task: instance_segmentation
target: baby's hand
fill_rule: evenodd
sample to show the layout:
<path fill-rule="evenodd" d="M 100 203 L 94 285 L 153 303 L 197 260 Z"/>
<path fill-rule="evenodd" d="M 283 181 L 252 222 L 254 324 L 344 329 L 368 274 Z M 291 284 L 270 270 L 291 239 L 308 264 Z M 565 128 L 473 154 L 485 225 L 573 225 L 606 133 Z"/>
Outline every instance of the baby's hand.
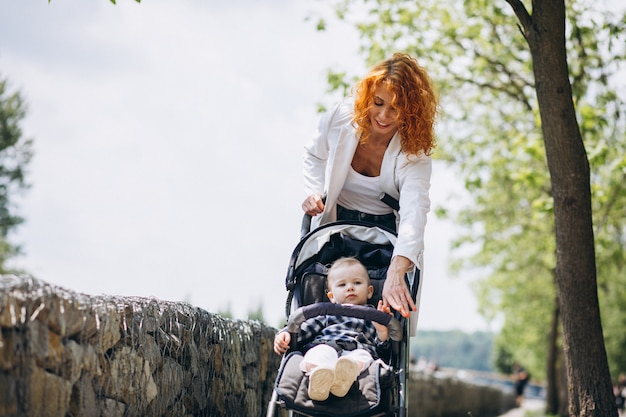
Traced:
<path fill-rule="evenodd" d="M 391 309 L 390 306 L 384 304 L 382 300 L 379 300 L 377 308 L 378 310 L 386 313 L 392 315 Z"/>
<path fill-rule="evenodd" d="M 285 353 L 289 347 L 291 337 L 290 333 L 286 332 L 280 332 L 276 334 L 274 341 L 274 349 L 275 353 L 280 355 Z"/>
<path fill-rule="evenodd" d="M 383 342 L 387 340 L 389 337 L 388 332 L 388 328 L 385 326 L 376 322 L 373 322 L 374 325 L 377 331 L 378 339 Z M 388 306 L 384 306 L 382 300 L 378 302 L 377 310 L 384 312 L 391 315 L 392 314 L 389 307 Z"/>

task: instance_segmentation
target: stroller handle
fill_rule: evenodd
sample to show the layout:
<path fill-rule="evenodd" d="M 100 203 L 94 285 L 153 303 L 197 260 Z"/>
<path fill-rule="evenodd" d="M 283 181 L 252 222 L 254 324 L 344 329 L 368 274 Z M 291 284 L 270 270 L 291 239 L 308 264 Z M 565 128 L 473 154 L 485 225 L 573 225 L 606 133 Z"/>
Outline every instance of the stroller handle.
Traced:
<path fill-rule="evenodd" d="M 312 217 L 311 215 L 305 213 L 302 220 L 300 234 L 301 238 L 303 238 L 310 232 Z"/>
<path fill-rule="evenodd" d="M 304 238 L 311 230 L 311 226 L 312 216 L 309 214 L 304 213 L 301 225 L 301 238 Z M 325 205 L 326 199 L 326 195 L 322 196 L 321 200 Z"/>
<path fill-rule="evenodd" d="M 360 305 L 344 305 L 327 302 L 322 302 L 301 307 L 295 310 L 290 316 L 287 325 L 287 331 L 291 333 L 296 333 L 300 330 L 300 325 L 306 320 L 313 317 L 324 315 L 333 315 L 346 316 L 364 319 L 374 321 L 387 327 L 389 331 L 390 338 L 395 341 L 401 341 L 403 337 L 403 329 L 400 321 L 388 314 L 371 307 Z"/>

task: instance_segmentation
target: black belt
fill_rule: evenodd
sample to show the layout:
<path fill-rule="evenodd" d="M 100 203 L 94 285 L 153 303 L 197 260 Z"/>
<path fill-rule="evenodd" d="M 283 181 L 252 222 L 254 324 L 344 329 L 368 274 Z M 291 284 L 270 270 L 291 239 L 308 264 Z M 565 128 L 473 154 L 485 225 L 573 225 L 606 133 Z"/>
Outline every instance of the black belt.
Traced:
<path fill-rule="evenodd" d="M 354 220 L 366 222 L 384 226 L 389 228 L 394 231 L 396 230 L 396 217 L 394 213 L 390 213 L 382 215 L 376 215 L 365 213 L 355 210 L 348 209 L 338 204 L 337 207 L 337 220 Z"/>
<path fill-rule="evenodd" d="M 385 222 L 391 220 L 395 220 L 395 213 L 390 213 L 382 215 L 375 215 L 345 208 L 345 207 L 338 205 L 338 210 L 341 210 L 344 215 L 352 220 L 360 220 L 375 223 Z"/>

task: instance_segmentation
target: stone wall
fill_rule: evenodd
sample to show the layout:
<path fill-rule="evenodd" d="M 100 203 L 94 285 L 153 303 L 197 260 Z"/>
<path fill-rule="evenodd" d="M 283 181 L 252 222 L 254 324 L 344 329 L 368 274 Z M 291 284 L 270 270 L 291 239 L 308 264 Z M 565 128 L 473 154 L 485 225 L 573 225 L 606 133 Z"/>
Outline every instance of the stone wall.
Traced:
<path fill-rule="evenodd" d="M 229 320 L 183 303 L 173 303 L 147 298 L 101 296 L 89 296 L 65 290 L 28 277 L 2 276 L 0 280 L 0 416 L 54 417 L 77 416 L 125 417 L 140 416 L 263 416 L 269 400 L 280 358 L 272 352 L 272 342 L 275 330 L 258 322 Z"/>
<path fill-rule="evenodd" d="M 498 416 L 515 407 L 515 394 L 510 390 L 505 390 L 498 386 L 482 384 L 472 384 L 454 377 L 413 372 L 409 382 L 408 417 L 493 417 Z"/>
<path fill-rule="evenodd" d="M 281 358 L 272 351 L 275 329 L 255 321 L 228 320 L 185 303 L 175 303 L 149 298 L 85 295 L 63 289 L 26 276 L 0 276 L 0 417 L 110 417 L 265 416 Z M 441 379 L 414 374 L 409 385 L 409 416 L 434 417 L 474 416 L 487 417 L 498 415 L 505 407 L 506 394 L 489 387 L 473 386 L 450 379 Z"/>

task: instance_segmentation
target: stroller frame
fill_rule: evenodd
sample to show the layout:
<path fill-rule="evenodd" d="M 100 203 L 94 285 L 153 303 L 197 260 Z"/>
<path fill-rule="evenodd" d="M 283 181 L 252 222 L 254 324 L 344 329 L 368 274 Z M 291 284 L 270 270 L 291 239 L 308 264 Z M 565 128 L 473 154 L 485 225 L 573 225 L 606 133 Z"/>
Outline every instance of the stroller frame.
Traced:
<path fill-rule="evenodd" d="M 303 308 L 316 303 L 328 301 L 325 297 L 325 279 L 326 267 L 341 256 L 354 256 L 366 266 L 375 289 L 372 304 L 376 304 L 382 293 L 382 288 L 397 236 L 393 231 L 378 225 L 356 221 L 338 221 L 324 225 L 313 231 L 306 233 L 303 225 L 303 236 L 293 252 L 289 264 L 285 283 L 288 295 L 285 307 L 287 318 L 291 326 L 295 315 L 300 315 Z M 355 416 L 387 416 L 406 417 L 408 404 L 406 398 L 408 379 L 409 360 L 410 320 L 396 313 L 395 320 L 402 335 L 402 341 L 392 341 L 392 349 L 388 363 L 394 374 L 395 381 L 391 388 L 393 392 L 392 402 L 387 409 L 366 410 L 362 413 L 349 414 Z M 275 417 L 280 415 L 301 416 L 317 416 L 326 415 L 311 409 L 292 408 L 278 392 L 278 376 L 267 411 L 267 417 Z M 418 304 L 421 286 L 420 271 L 416 267 L 405 276 L 412 298 Z M 292 347 L 282 358 L 281 371 L 292 350 L 298 350 L 292 337 Z M 352 315 L 349 311 L 341 314 Z"/>

